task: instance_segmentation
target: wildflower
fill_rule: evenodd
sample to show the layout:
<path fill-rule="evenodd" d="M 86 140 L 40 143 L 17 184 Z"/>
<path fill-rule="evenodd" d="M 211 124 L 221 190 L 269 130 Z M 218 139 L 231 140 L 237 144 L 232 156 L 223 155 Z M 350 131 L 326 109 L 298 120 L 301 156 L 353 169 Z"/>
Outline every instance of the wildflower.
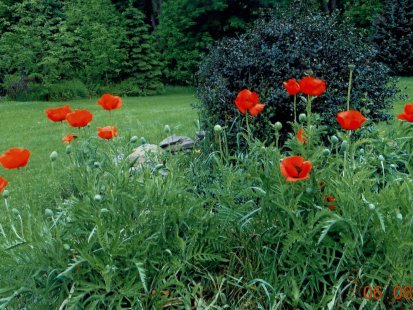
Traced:
<path fill-rule="evenodd" d="M 84 127 L 88 125 L 92 120 L 93 116 L 91 112 L 87 110 L 75 110 L 75 111 L 68 114 L 67 113 L 66 119 L 70 126 L 75 127 Z"/>
<path fill-rule="evenodd" d="M 13 169 L 18 168 L 25 167 L 30 157 L 30 151 L 26 149 L 18 148 L 11 148 L 0 156 L 0 162 L 4 168 L 9 169 Z"/>
<path fill-rule="evenodd" d="M 104 109 L 109 111 L 115 109 L 120 109 L 122 106 L 122 100 L 120 97 L 111 95 L 112 94 L 103 94 L 99 100 L 98 99 L 97 104 L 101 105 Z"/>
<path fill-rule="evenodd" d="M 411 123 L 413 122 L 413 103 L 411 104 L 406 104 L 404 108 L 404 112 L 398 115 L 397 118 L 401 120 L 405 120 Z"/>
<path fill-rule="evenodd" d="M 64 105 L 66 106 L 48 109 L 45 110 L 48 119 L 49 119 L 54 122 L 60 122 L 65 120 L 66 119 L 66 115 L 71 112 L 70 106 L 68 105 Z"/>
<path fill-rule="evenodd" d="M 359 111 L 353 110 L 348 110 L 350 111 L 340 112 L 338 113 L 336 118 L 338 122 L 343 129 L 350 130 L 355 130 L 361 127 L 362 125 L 366 120 L 366 119 Z"/>
<path fill-rule="evenodd" d="M 0 194 L 8 184 L 8 183 L 5 179 L 0 176 Z"/>
<path fill-rule="evenodd" d="M 237 96 L 235 100 L 235 104 L 242 114 L 245 114 L 248 110 L 252 116 L 256 116 L 263 111 L 265 105 L 259 103 L 259 99 L 258 94 L 247 89 L 243 89 L 245 90 L 240 91 Z"/>
<path fill-rule="evenodd" d="M 294 79 L 290 79 L 286 82 L 283 82 L 283 84 L 289 95 L 295 95 L 299 93 L 300 91 L 300 86 L 296 80 Z"/>
<path fill-rule="evenodd" d="M 299 85 L 302 92 L 307 95 L 314 96 L 319 96 L 326 91 L 326 83 L 322 80 L 314 78 L 310 76 L 307 77 L 305 77 L 299 81 Z"/>
<path fill-rule="evenodd" d="M 297 140 L 303 144 L 305 144 L 307 140 L 306 139 L 305 137 L 303 128 L 300 128 L 297 133 L 296 136 Z"/>
<path fill-rule="evenodd" d="M 73 139 L 78 137 L 78 135 L 74 134 L 69 134 L 65 136 L 62 139 L 63 142 L 69 144 L 73 141 Z"/>
<path fill-rule="evenodd" d="M 312 165 L 310 161 L 304 161 L 304 158 L 300 156 L 292 156 L 290 157 L 284 158 L 281 162 L 280 166 L 281 174 L 285 177 L 287 182 L 293 182 L 302 180 L 309 179 L 309 172 L 311 171 Z"/>
<path fill-rule="evenodd" d="M 113 126 L 108 126 L 104 127 L 99 127 L 97 128 L 98 132 L 98 136 L 103 139 L 111 139 L 117 136 L 117 128 Z"/>

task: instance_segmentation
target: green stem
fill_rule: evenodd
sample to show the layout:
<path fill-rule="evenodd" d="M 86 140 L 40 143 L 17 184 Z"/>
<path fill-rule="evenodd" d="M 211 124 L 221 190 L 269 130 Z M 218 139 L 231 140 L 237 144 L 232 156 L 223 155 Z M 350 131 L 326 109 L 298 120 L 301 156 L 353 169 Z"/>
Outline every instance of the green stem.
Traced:
<path fill-rule="evenodd" d="M 297 95 L 294 95 L 294 123 L 297 124 L 296 109 L 296 99 Z"/>
<path fill-rule="evenodd" d="M 307 111 L 307 148 L 310 149 L 310 141 L 312 133 L 311 130 L 311 109 L 312 99 L 308 94 L 307 99 L 307 107 L 306 105 Z"/>
<path fill-rule="evenodd" d="M 249 125 L 248 116 L 248 112 L 247 110 L 245 114 L 246 116 L 246 126 L 248 137 L 248 144 L 250 143 L 251 137 L 250 129 Z"/>
<path fill-rule="evenodd" d="M 349 81 L 348 87 L 347 102 L 347 111 L 350 110 L 350 96 L 351 92 L 352 80 L 353 70 L 350 70 Z"/>

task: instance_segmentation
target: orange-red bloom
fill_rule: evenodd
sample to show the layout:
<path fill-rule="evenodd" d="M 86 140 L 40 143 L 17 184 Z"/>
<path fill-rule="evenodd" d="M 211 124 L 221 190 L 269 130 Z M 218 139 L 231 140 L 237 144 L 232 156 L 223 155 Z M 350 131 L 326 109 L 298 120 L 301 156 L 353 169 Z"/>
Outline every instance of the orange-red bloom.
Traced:
<path fill-rule="evenodd" d="M 281 162 L 280 166 L 281 174 L 285 177 L 287 182 L 293 182 L 308 179 L 310 175 L 308 175 L 312 168 L 312 165 L 310 161 L 304 161 L 304 158 L 300 156 L 292 156 L 290 157 L 284 158 Z"/>
<path fill-rule="evenodd" d="M 103 94 L 99 100 L 96 102 L 100 105 L 106 110 L 120 109 L 122 106 L 122 99 L 118 96 L 114 96 L 110 94 Z"/>
<path fill-rule="evenodd" d="M 304 133 L 305 135 L 303 128 L 300 128 L 297 133 L 296 136 L 297 140 L 303 144 L 307 143 L 306 142 L 306 139 Z"/>
<path fill-rule="evenodd" d="M 300 91 L 300 86 L 298 82 L 294 79 L 290 79 L 286 82 L 283 82 L 283 84 L 287 91 L 289 95 L 295 95 L 299 93 Z"/>
<path fill-rule="evenodd" d="M 66 143 L 70 144 L 73 140 L 73 139 L 78 137 L 78 135 L 73 134 L 69 134 L 65 136 L 62 139 L 63 142 Z"/>
<path fill-rule="evenodd" d="M 111 139 L 117 136 L 117 128 L 113 126 L 108 126 L 104 127 L 98 127 L 98 136 L 103 139 Z"/>
<path fill-rule="evenodd" d="M 64 105 L 66 106 L 55 108 L 47 109 L 45 110 L 47 117 L 51 120 L 55 122 L 59 122 L 62 121 L 66 119 L 66 115 L 71 112 L 70 106 L 68 105 Z"/>
<path fill-rule="evenodd" d="M 409 122 L 413 123 L 413 104 L 406 104 L 404 108 L 404 112 L 398 115 L 398 119 L 403 120 L 405 120 Z"/>
<path fill-rule="evenodd" d="M 322 80 L 318 79 L 308 76 L 309 77 L 305 77 L 299 81 L 300 91 L 307 95 L 314 96 L 319 96 L 326 91 L 326 83 Z"/>
<path fill-rule="evenodd" d="M 335 210 L 336 208 L 337 207 L 333 204 L 334 202 L 334 197 L 330 195 L 326 194 L 325 193 L 325 198 L 324 202 L 327 202 L 328 204 L 328 208 L 331 210 Z"/>
<path fill-rule="evenodd" d="M 338 113 L 336 118 L 338 122 L 343 129 L 350 130 L 355 130 L 361 127 L 362 125 L 366 120 L 366 118 L 358 111 L 354 110 L 350 110 L 348 111 L 340 112 Z"/>
<path fill-rule="evenodd" d="M 258 94 L 247 89 L 244 89 L 238 93 L 237 97 L 235 100 L 235 104 L 242 114 L 245 114 L 247 110 L 248 111 L 249 111 L 252 116 L 255 116 L 262 112 L 265 106 L 264 104 L 260 104 Z"/>
<path fill-rule="evenodd" d="M 11 148 L 0 156 L 0 162 L 4 168 L 9 169 L 13 169 L 18 168 L 25 167 L 30 157 L 30 151 L 26 149 L 18 148 Z"/>
<path fill-rule="evenodd" d="M 93 116 L 91 112 L 87 110 L 75 110 L 75 111 L 68 114 L 67 113 L 66 119 L 70 126 L 75 127 L 84 127 L 88 125 L 92 120 Z"/>
<path fill-rule="evenodd" d="M 0 176 L 0 194 L 8 184 L 8 183 L 5 179 Z"/>

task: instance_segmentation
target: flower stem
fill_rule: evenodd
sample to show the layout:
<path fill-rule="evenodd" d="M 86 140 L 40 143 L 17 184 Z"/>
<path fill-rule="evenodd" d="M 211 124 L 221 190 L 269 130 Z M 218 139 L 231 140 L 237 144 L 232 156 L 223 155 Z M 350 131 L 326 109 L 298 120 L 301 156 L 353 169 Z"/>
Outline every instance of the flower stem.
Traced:
<path fill-rule="evenodd" d="M 250 129 L 249 125 L 248 116 L 248 112 L 247 110 L 245 114 L 246 116 L 246 126 L 248 137 L 248 144 L 250 143 L 251 137 Z"/>
<path fill-rule="evenodd" d="M 307 98 L 307 106 L 306 104 L 307 112 L 307 136 L 308 134 L 307 141 L 307 148 L 310 149 L 310 141 L 312 133 L 311 130 L 311 111 L 312 97 L 308 95 Z"/>
<path fill-rule="evenodd" d="M 348 86 L 347 103 L 347 111 L 351 110 L 350 109 L 350 98 L 352 82 L 353 69 L 350 69 L 349 82 Z"/>
<path fill-rule="evenodd" d="M 297 95 L 294 95 L 294 108 L 293 106 L 294 110 L 294 123 L 297 124 L 296 111 L 296 99 Z"/>

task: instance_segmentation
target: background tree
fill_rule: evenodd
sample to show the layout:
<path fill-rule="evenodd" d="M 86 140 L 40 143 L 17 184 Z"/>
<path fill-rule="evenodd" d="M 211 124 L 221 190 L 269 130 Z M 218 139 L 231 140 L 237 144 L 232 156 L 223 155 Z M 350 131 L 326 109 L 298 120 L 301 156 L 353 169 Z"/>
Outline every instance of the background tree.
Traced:
<path fill-rule="evenodd" d="M 389 65 L 393 72 L 393 74 L 402 75 L 413 75 L 413 69 L 413 1 L 409 0 L 386 0 L 382 13 L 375 22 L 374 29 L 373 41 L 379 51 L 378 59 Z"/>

